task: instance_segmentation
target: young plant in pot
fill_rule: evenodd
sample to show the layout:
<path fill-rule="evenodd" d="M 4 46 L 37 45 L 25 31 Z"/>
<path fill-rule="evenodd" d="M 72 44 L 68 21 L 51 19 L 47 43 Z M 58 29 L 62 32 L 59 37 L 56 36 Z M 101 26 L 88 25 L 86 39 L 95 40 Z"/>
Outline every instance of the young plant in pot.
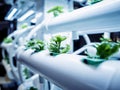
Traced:
<path fill-rule="evenodd" d="M 50 53 L 51 56 L 55 56 L 59 54 L 66 53 L 70 50 L 70 45 L 66 44 L 65 46 L 62 46 L 62 42 L 66 40 L 67 38 L 67 37 L 59 35 L 55 35 L 57 36 L 52 37 L 49 44 L 48 49 Z"/>
<path fill-rule="evenodd" d="M 39 52 L 43 50 L 44 50 L 45 45 L 43 41 L 41 40 L 33 39 L 29 41 L 25 44 L 25 50 L 30 49 L 34 50 L 34 54 L 35 52 Z"/>
<path fill-rule="evenodd" d="M 114 42 L 110 39 L 106 38 L 100 38 L 101 42 L 100 44 L 97 44 L 94 46 L 96 50 L 96 55 L 95 56 L 91 56 L 88 52 L 86 53 L 88 57 L 85 59 L 84 60 L 85 63 L 90 64 L 100 64 L 102 62 L 110 59 L 112 55 L 113 55 L 119 51 L 120 46 L 120 42 Z"/>

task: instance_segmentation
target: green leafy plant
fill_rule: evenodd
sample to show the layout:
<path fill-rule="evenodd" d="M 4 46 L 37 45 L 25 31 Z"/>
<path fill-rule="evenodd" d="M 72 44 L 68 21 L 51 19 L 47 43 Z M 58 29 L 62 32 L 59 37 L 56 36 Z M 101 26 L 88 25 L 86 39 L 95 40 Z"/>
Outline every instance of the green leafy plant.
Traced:
<path fill-rule="evenodd" d="M 56 6 L 46 12 L 51 13 L 53 13 L 54 17 L 58 16 L 60 13 L 63 13 L 63 7 L 61 6 Z"/>
<path fill-rule="evenodd" d="M 82 61 L 87 64 L 91 64 L 92 65 L 97 66 L 104 61 L 109 59 L 112 55 L 119 51 L 120 46 L 120 42 L 113 42 L 111 39 L 107 38 L 102 38 L 104 37 L 100 38 L 101 42 L 100 44 L 96 44 L 94 47 L 96 48 L 96 55 L 91 55 L 91 53 L 86 52 L 86 53 L 88 57 L 84 58 Z"/>
<path fill-rule="evenodd" d="M 4 39 L 3 42 L 6 43 L 11 43 L 13 41 L 12 38 L 8 38 L 8 37 Z"/>
<path fill-rule="evenodd" d="M 115 53 L 119 51 L 120 46 L 120 42 L 113 42 L 111 39 L 105 38 L 102 37 L 101 39 L 100 37 L 101 43 L 96 45 L 95 47 L 97 51 L 96 54 L 96 56 L 91 56 L 88 54 L 87 54 L 90 58 L 94 58 L 105 59 L 105 60 L 109 59 L 109 57 L 113 55 Z"/>
<path fill-rule="evenodd" d="M 112 42 L 112 40 L 103 38 L 101 38 L 102 41 L 100 45 L 97 45 L 96 50 L 97 48 L 97 53 L 96 53 L 99 57 L 100 58 L 105 59 L 109 59 L 110 56 L 119 51 L 120 45 L 120 43 L 118 42 Z"/>
<path fill-rule="evenodd" d="M 44 42 L 40 40 L 33 39 L 29 41 L 28 41 L 26 45 L 25 44 L 26 50 L 29 49 L 33 49 L 35 51 L 33 52 L 38 52 L 42 50 L 44 50 L 44 46 L 45 46 Z"/>
<path fill-rule="evenodd" d="M 56 54 L 67 53 L 70 49 L 70 45 L 66 44 L 66 46 L 64 47 L 62 46 L 62 42 L 66 40 L 67 38 L 65 36 L 57 35 L 53 37 L 52 37 L 50 41 L 49 47 L 48 48 L 51 53 L 51 54 L 58 55 Z"/>

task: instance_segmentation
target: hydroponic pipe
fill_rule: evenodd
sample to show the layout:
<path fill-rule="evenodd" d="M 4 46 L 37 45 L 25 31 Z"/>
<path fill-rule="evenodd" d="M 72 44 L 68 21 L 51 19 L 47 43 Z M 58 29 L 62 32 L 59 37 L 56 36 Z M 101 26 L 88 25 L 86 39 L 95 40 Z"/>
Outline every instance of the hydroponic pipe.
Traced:
<path fill-rule="evenodd" d="M 26 65 L 41 76 L 47 79 L 55 84 L 59 86 L 64 90 L 119 90 L 120 88 L 119 84 L 120 82 L 120 77 L 119 79 L 120 73 L 120 61 L 115 60 L 111 60 L 104 62 L 97 67 L 96 67 L 89 65 L 86 64 L 81 61 L 84 57 L 84 56 L 75 55 L 69 54 L 62 54 L 55 57 L 51 56 L 49 56 L 49 54 L 44 51 L 38 52 L 40 53 L 30 54 L 33 52 L 30 50 L 24 51 L 20 51 L 19 49 L 16 56 L 21 63 Z"/>
<path fill-rule="evenodd" d="M 100 2 L 93 5 L 87 6 L 73 11 L 68 13 L 63 14 L 53 19 L 48 21 L 46 24 L 46 31 L 44 32 L 49 33 L 65 32 L 70 31 L 79 31 L 83 32 L 85 31 L 87 33 L 96 33 L 111 32 L 115 32 L 119 31 L 120 27 L 119 23 L 120 19 L 120 0 L 104 0 Z"/>
<path fill-rule="evenodd" d="M 4 43 L 3 41 L 1 45 L 2 49 L 2 55 L 5 59 L 5 49 L 8 53 L 9 58 L 8 56 L 9 59 L 10 65 L 11 66 L 12 74 L 14 75 L 14 79 L 17 80 L 19 80 L 18 73 L 17 74 L 17 69 L 14 65 L 14 61 L 13 58 L 17 49 L 19 45 L 17 45 L 18 40 L 19 42 L 20 37 L 24 35 L 24 36 L 31 31 L 31 29 L 35 26 L 32 26 L 28 27 L 24 29 L 14 31 L 13 33 L 8 36 L 8 38 L 14 38 L 14 40 L 10 43 Z"/>

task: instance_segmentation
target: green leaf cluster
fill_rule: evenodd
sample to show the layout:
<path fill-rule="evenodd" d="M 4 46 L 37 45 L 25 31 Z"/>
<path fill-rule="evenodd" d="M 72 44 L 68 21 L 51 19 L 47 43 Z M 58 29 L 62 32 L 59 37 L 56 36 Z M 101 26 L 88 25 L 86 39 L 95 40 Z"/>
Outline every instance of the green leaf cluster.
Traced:
<path fill-rule="evenodd" d="M 55 36 L 50 39 L 50 43 L 48 45 L 48 51 L 49 49 L 50 53 L 53 53 L 57 55 L 57 54 L 66 53 L 70 50 L 70 45 L 66 44 L 65 46 L 62 46 L 62 42 L 66 40 L 68 38 L 65 36 L 57 35 Z M 25 47 L 25 50 L 29 49 L 33 49 L 35 51 L 33 52 L 38 52 L 45 49 L 45 43 L 44 42 L 40 40 L 33 39 L 29 41 L 25 44 L 26 49 Z"/>
<path fill-rule="evenodd" d="M 4 39 L 3 42 L 6 43 L 11 43 L 13 41 L 12 38 L 8 38 L 8 37 Z"/>
<path fill-rule="evenodd" d="M 58 16 L 60 13 L 63 13 L 63 7 L 61 6 L 56 6 L 46 12 L 51 13 L 53 13 L 54 17 Z"/>
<path fill-rule="evenodd" d="M 26 49 L 33 49 L 35 51 L 33 52 L 38 52 L 42 50 L 44 50 L 44 46 L 45 46 L 44 42 L 40 40 L 33 39 L 29 41 L 28 41 L 26 45 L 25 44 Z"/>
<path fill-rule="evenodd" d="M 112 42 L 112 40 L 105 38 L 101 38 L 102 41 L 100 45 L 99 43 L 96 47 L 97 51 L 97 53 L 96 53 L 99 58 L 104 59 L 108 59 L 110 56 L 119 51 L 120 45 L 120 43 L 118 42 Z"/>
<path fill-rule="evenodd" d="M 50 41 L 49 47 L 48 48 L 50 52 L 55 53 L 61 54 L 62 53 L 67 53 L 70 49 L 70 45 L 66 44 L 66 46 L 64 47 L 62 46 L 62 42 L 66 40 L 67 38 L 65 36 L 57 35 L 53 37 L 52 37 Z"/>

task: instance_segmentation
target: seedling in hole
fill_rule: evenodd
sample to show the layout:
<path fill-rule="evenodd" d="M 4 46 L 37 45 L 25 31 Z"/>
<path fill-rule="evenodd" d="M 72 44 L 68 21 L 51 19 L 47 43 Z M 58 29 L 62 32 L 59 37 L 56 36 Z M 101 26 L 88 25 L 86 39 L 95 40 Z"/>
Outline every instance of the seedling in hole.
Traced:
<path fill-rule="evenodd" d="M 100 37 L 101 43 L 96 45 L 95 47 L 97 51 L 96 54 L 97 55 L 93 57 L 89 55 L 88 51 L 87 54 L 90 58 L 96 58 L 103 59 L 107 59 L 105 60 L 109 59 L 109 57 L 113 55 L 115 53 L 119 51 L 120 46 L 120 42 L 113 42 L 111 39 L 105 38 L 102 37 L 101 39 Z"/>
<path fill-rule="evenodd" d="M 62 42 L 66 40 L 67 38 L 65 36 L 57 35 L 53 37 L 52 37 L 50 41 L 49 47 L 48 48 L 51 53 L 51 55 L 55 55 L 63 53 L 67 53 L 70 49 L 70 45 L 66 44 L 67 45 L 63 47 L 62 44 Z"/>
<path fill-rule="evenodd" d="M 28 41 L 26 45 L 25 44 L 26 49 L 31 49 L 35 51 L 33 52 L 38 52 L 42 50 L 44 50 L 44 46 L 45 46 L 44 42 L 40 40 L 33 39 L 29 41 Z"/>

